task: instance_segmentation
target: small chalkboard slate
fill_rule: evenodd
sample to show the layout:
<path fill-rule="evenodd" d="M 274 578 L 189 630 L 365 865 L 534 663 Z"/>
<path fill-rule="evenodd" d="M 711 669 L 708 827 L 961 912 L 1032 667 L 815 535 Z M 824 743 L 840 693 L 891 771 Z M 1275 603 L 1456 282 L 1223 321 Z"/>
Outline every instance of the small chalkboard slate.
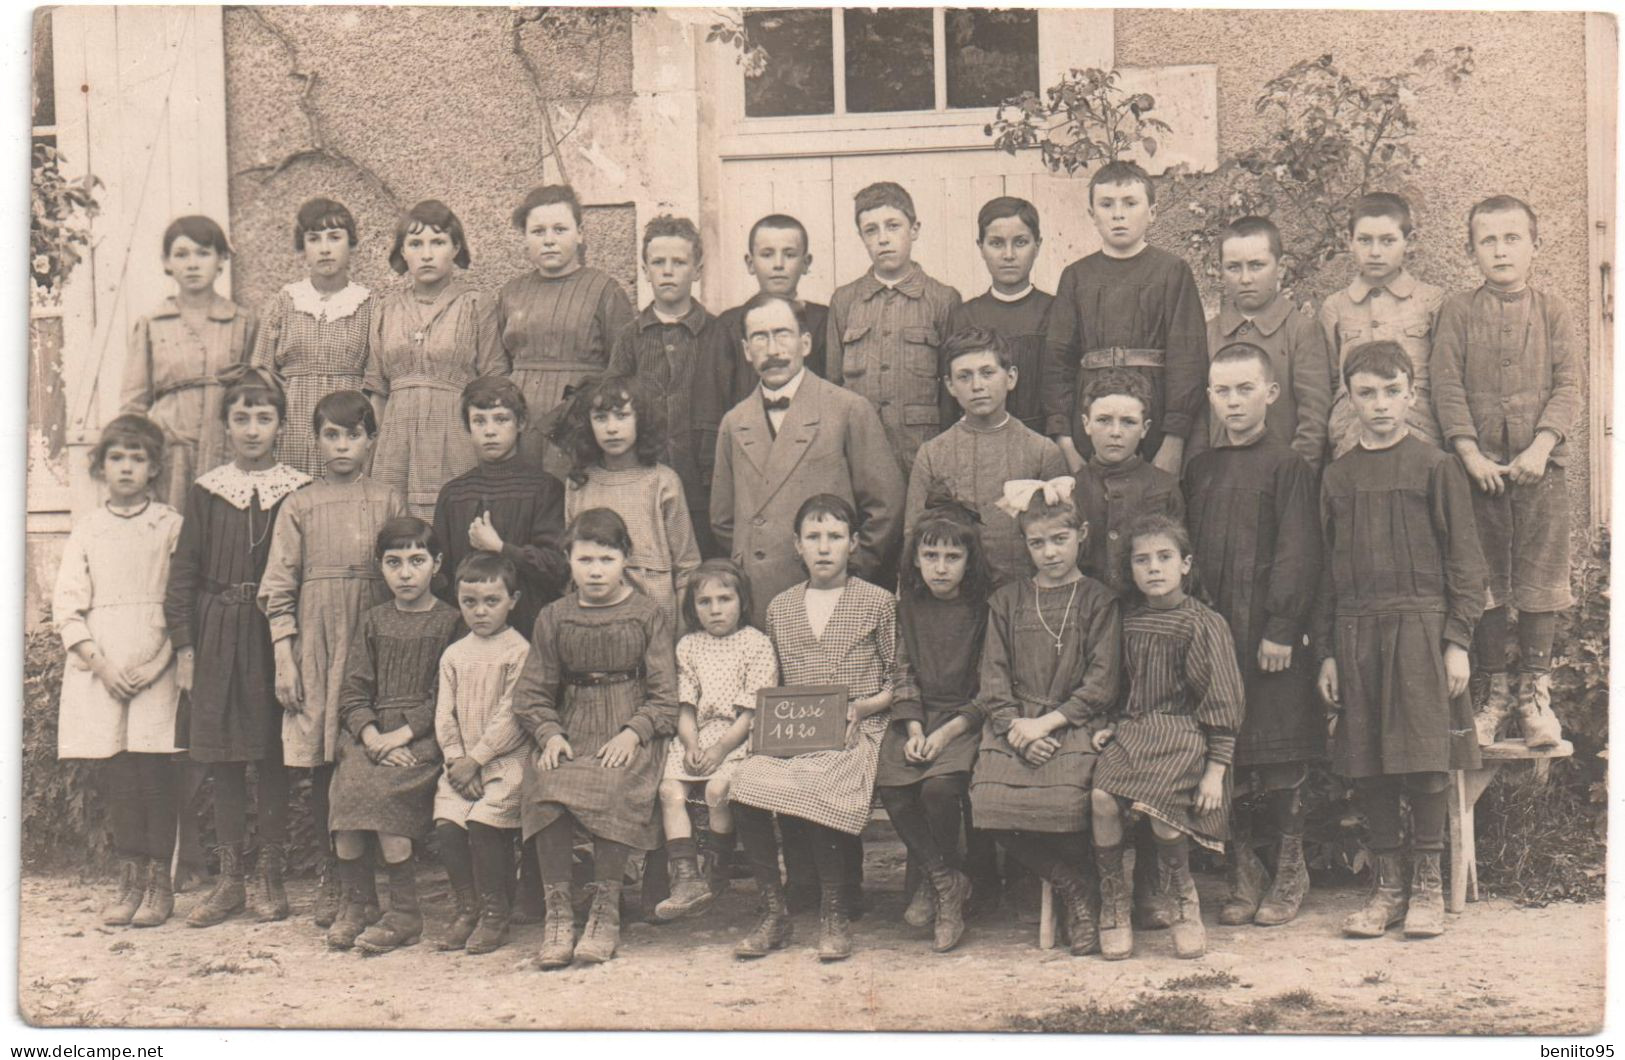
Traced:
<path fill-rule="evenodd" d="M 844 686 L 794 686 L 758 690 L 750 753 L 778 757 L 792 757 L 805 753 L 845 749 L 847 690 Z"/>

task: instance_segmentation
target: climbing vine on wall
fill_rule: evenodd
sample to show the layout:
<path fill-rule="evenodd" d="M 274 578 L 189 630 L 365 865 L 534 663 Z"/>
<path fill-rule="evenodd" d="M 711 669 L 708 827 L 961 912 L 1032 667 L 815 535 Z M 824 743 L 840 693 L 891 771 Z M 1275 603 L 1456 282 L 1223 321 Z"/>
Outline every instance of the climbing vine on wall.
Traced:
<path fill-rule="evenodd" d="M 30 277 L 37 293 L 51 300 L 57 299 L 68 276 L 83 259 L 83 251 L 89 247 L 91 223 L 100 210 L 95 191 L 103 183 L 91 174 L 71 179 L 63 175 L 65 159 L 52 145 L 37 142 L 33 147 L 30 241 Z"/>

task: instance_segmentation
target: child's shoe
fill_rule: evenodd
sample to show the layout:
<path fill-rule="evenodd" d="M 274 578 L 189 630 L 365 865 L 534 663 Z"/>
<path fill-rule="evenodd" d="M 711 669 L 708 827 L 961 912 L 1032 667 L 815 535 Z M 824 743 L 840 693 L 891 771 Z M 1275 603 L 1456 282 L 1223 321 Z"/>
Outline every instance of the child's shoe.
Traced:
<path fill-rule="evenodd" d="M 1158 842 L 1159 866 L 1163 893 L 1171 897 L 1174 913 L 1174 919 L 1171 928 L 1176 957 L 1183 959 L 1199 958 L 1205 954 L 1205 928 L 1201 919 L 1198 892 L 1189 868 L 1188 840 L 1182 836 L 1172 843 Z"/>
<path fill-rule="evenodd" d="M 714 897 L 720 897 L 728 891 L 731 879 L 734 833 L 716 833 L 703 830 L 700 834 L 701 866 L 709 889 Z"/>
<path fill-rule="evenodd" d="M 193 927 L 205 927 L 217 925 L 247 907 L 241 844 L 223 844 L 217 851 L 219 858 L 219 873 L 210 892 L 192 908 L 187 918 L 187 925 Z"/>
<path fill-rule="evenodd" d="M 909 927 L 922 928 L 931 925 L 936 915 L 935 894 L 930 884 L 922 878 L 917 885 L 903 914 L 903 920 Z"/>
<path fill-rule="evenodd" d="M 574 954 L 576 960 L 586 963 L 604 963 L 614 956 L 618 945 L 621 923 L 621 894 L 623 886 L 622 882 L 596 881 L 591 885 L 594 893 L 588 920 Z"/>
<path fill-rule="evenodd" d="M 174 895 L 169 863 L 154 859 L 149 864 L 145 887 L 140 905 L 130 921 L 131 926 L 139 928 L 160 926 L 168 920 L 173 913 Z"/>
<path fill-rule="evenodd" d="M 1310 887 L 1310 879 L 1304 855 L 1302 835 L 1281 834 L 1275 878 L 1253 918 L 1253 923 L 1262 926 L 1280 926 L 1294 920 Z"/>
<path fill-rule="evenodd" d="M 434 948 L 443 952 L 460 950 L 464 948 L 478 921 L 479 907 L 477 894 L 472 886 L 458 886 L 453 883 L 454 914 L 444 933 L 435 941 Z"/>
<path fill-rule="evenodd" d="M 1227 871 L 1228 894 L 1218 913 L 1218 923 L 1227 926 L 1239 926 L 1253 922 L 1267 891 L 1272 887 L 1269 874 L 1250 843 L 1244 840 L 1232 842 Z"/>
<path fill-rule="evenodd" d="M 957 869 L 945 866 L 929 873 L 929 883 L 921 888 L 934 891 L 936 901 L 933 951 L 940 953 L 951 951 L 959 942 L 965 930 L 965 915 L 973 890 L 969 877 Z"/>
<path fill-rule="evenodd" d="M 1478 743 L 1482 747 L 1495 743 L 1499 738 L 1504 727 L 1514 713 L 1516 701 L 1511 688 L 1508 673 L 1502 672 L 1488 674 L 1488 690 L 1485 704 L 1475 714 L 1474 720 Z"/>
<path fill-rule="evenodd" d="M 831 890 L 827 888 L 823 892 L 820 909 L 820 934 L 817 956 L 820 961 L 829 962 L 845 959 L 851 955 L 852 949 L 850 922 L 844 906 L 841 889 Z"/>
<path fill-rule="evenodd" d="M 763 957 L 772 950 L 782 948 L 792 938 L 793 930 L 786 889 L 776 884 L 762 886 L 762 915 L 755 927 L 735 947 L 734 954 L 737 958 L 746 959 Z"/>
<path fill-rule="evenodd" d="M 715 896 L 706 880 L 701 876 L 694 840 L 669 840 L 667 853 L 671 874 L 669 896 L 655 905 L 653 912 L 656 919 L 664 922 L 704 912 L 714 902 Z"/>
<path fill-rule="evenodd" d="M 1404 920 L 1404 935 L 1409 938 L 1428 938 L 1440 936 L 1444 930 L 1444 902 L 1442 890 L 1441 855 L 1438 851 L 1413 852 L 1413 860 L 1410 898 Z"/>
<path fill-rule="evenodd" d="M 259 923 L 283 920 L 289 915 L 290 909 L 284 885 L 284 849 L 276 844 L 263 844 L 260 851 L 251 902 L 255 918 Z"/>
<path fill-rule="evenodd" d="M 1133 874 L 1133 926 L 1142 930 L 1161 930 L 1171 926 L 1175 920 L 1172 898 L 1164 892 L 1158 868 L 1157 846 L 1147 825 L 1132 826 L 1135 836 L 1135 854 Z"/>
<path fill-rule="evenodd" d="M 1111 846 L 1095 845 L 1094 850 L 1100 879 L 1101 905 L 1098 933 L 1101 954 L 1107 960 L 1120 960 L 1131 957 L 1133 949 L 1132 899 L 1124 877 L 1123 848 L 1121 843 Z"/>
<path fill-rule="evenodd" d="M 508 895 L 498 887 L 481 895 L 481 913 L 474 930 L 465 944 L 465 952 L 477 955 L 489 953 L 501 948 L 507 941 L 511 912 Z"/>
<path fill-rule="evenodd" d="M 118 893 L 112 903 L 103 910 L 102 923 L 107 926 L 127 926 L 140 907 L 143 896 L 143 889 L 147 872 L 147 858 L 123 858 L 120 864 Z"/>
<path fill-rule="evenodd" d="M 1055 897 L 1060 900 L 1064 923 L 1071 954 L 1075 956 L 1089 955 L 1098 952 L 1100 947 L 1097 917 L 1098 887 L 1090 872 L 1078 872 L 1062 865 L 1052 880 Z"/>
<path fill-rule="evenodd" d="M 573 961 L 575 950 L 574 918 L 570 883 L 544 884 L 545 913 L 543 945 L 538 955 L 538 966 L 543 969 L 554 969 L 568 966 Z"/>
<path fill-rule="evenodd" d="M 332 852 L 323 853 L 319 867 L 319 873 L 313 909 L 313 919 L 316 926 L 326 928 L 332 924 L 337 915 L 342 894 L 342 883 L 339 876 L 336 856 Z"/>
<path fill-rule="evenodd" d="M 1397 853 L 1375 853 L 1373 859 L 1373 886 L 1365 905 L 1345 919 L 1342 925 L 1343 934 L 1351 937 L 1364 938 L 1382 937 L 1388 928 L 1405 920 L 1407 912 L 1407 896 L 1401 856 Z"/>
<path fill-rule="evenodd" d="M 1561 724 L 1551 709 L 1550 673 L 1542 671 L 1520 671 L 1517 708 L 1519 723 L 1526 745 L 1531 750 L 1551 749 L 1562 741 Z"/>
<path fill-rule="evenodd" d="M 390 908 L 378 922 L 367 928 L 355 941 L 356 947 L 368 953 L 379 954 L 417 943 L 421 938 L 423 926 L 414 862 L 410 856 L 399 864 L 386 864 L 389 881 Z"/>
<path fill-rule="evenodd" d="M 359 936 L 378 916 L 368 919 L 361 880 L 372 875 L 372 866 L 364 858 L 338 861 L 335 875 L 340 879 L 341 893 L 339 909 L 326 934 L 326 943 L 331 949 L 344 950 L 351 949 Z"/>

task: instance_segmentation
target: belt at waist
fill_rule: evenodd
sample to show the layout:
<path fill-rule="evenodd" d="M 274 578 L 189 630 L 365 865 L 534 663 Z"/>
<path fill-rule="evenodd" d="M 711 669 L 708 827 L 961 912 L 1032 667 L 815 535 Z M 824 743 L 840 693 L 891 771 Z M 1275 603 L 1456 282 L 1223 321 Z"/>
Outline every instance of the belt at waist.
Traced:
<path fill-rule="evenodd" d="M 1084 353 L 1081 362 L 1081 367 L 1087 369 L 1098 369 L 1112 367 L 1134 367 L 1161 368 L 1165 367 L 1166 351 L 1159 349 L 1108 347 L 1088 351 Z"/>
<path fill-rule="evenodd" d="M 294 368 L 280 367 L 276 370 L 285 379 L 309 377 L 319 377 L 337 379 L 353 379 L 358 390 L 363 374 L 360 366 L 353 369 L 302 366 Z"/>
<path fill-rule="evenodd" d="M 154 392 L 154 401 L 176 392 L 189 389 L 223 385 L 214 376 L 199 376 L 186 378 L 155 387 Z"/>
<path fill-rule="evenodd" d="M 392 380 L 389 385 L 391 394 L 410 389 L 429 389 L 447 392 L 460 395 L 464 389 L 464 385 L 429 376 L 409 376 L 396 380 Z"/>
<path fill-rule="evenodd" d="M 161 594 L 154 595 L 131 595 L 118 597 L 110 599 L 96 599 L 91 605 L 90 612 L 117 607 L 162 605 L 165 597 Z"/>
<path fill-rule="evenodd" d="M 373 581 L 381 580 L 381 575 L 376 568 L 370 566 L 350 565 L 322 566 L 306 568 L 302 574 L 302 581 L 342 579 L 351 579 Z"/>
<path fill-rule="evenodd" d="M 512 366 L 513 371 L 562 372 L 598 372 L 606 370 L 607 362 L 589 362 L 543 359 L 515 362 Z"/>
<path fill-rule="evenodd" d="M 627 683 L 641 679 L 645 675 L 642 666 L 634 669 L 606 671 L 589 671 L 563 670 L 561 677 L 561 683 L 575 687 L 595 687 Z"/>
<path fill-rule="evenodd" d="M 257 582 L 226 583 L 204 578 L 201 587 L 203 592 L 219 596 L 223 602 L 231 605 L 254 604 L 258 586 Z"/>

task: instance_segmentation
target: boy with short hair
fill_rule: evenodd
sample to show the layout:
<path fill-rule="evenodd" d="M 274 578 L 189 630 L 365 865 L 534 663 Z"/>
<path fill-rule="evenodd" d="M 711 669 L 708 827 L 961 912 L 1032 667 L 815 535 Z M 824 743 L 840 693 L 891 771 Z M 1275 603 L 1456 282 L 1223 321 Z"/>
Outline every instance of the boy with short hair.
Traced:
<path fill-rule="evenodd" d="M 452 586 L 468 635 L 450 645 L 441 656 L 434 733 L 445 761 L 433 802 L 437 843 L 455 889 L 476 891 L 479 910 L 478 921 L 457 947 L 459 928 L 443 946 L 476 954 L 491 952 L 505 943 L 510 919 L 511 849 L 519 830 L 525 737 L 513 714 L 513 693 L 529 652 L 529 642 L 508 622 L 523 596 L 516 564 L 505 554 L 477 550 L 459 562 Z"/>
<path fill-rule="evenodd" d="M 1081 394 L 1082 430 L 1092 455 L 1078 471 L 1075 502 L 1087 531 L 1080 564 L 1083 571 L 1120 595 L 1133 586 L 1126 567 L 1129 525 L 1140 515 L 1165 514 L 1179 521 L 1184 519 L 1184 504 L 1177 477 L 1143 459 L 1143 440 L 1156 427 L 1149 414 L 1154 402 L 1151 384 L 1139 372 L 1120 368 L 1094 372 Z"/>
<path fill-rule="evenodd" d="M 1092 453 L 1080 414 L 1086 410 L 1082 395 L 1092 379 L 1108 369 L 1127 370 L 1147 382 L 1148 400 L 1142 454 L 1170 476 L 1179 473 L 1187 439 L 1201 410 L 1207 362 L 1206 325 L 1198 289 L 1188 266 L 1177 256 L 1147 244 L 1146 233 L 1155 216 L 1155 190 L 1150 176 L 1136 164 L 1120 160 L 1103 166 L 1090 178 L 1089 212 L 1103 240 L 1102 249 L 1070 264 L 1062 274 L 1046 331 L 1043 386 L 1048 433 L 1058 441 L 1074 469 L 1082 468 Z"/>
<path fill-rule="evenodd" d="M 945 487 L 953 496 L 975 507 L 982 520 L 981 540 L 996 583 L 1026 576 L 1032 569 L 1025 542 L 1014 518 L 997 507 L 1007 481 L 1022 479 L 1049 480 L 1069 473 L 1058 445 L 1027 427 L 1007 409 L 1007 398 L 1022 380 L 1018 368 L 1010 362 L 1007 344 L 997 333 L 977 327 L 953 333 L 941 348 L 944 385 L 964 415 L 943 433 L 921 445 L 909 477 L 904 520 L 904 539 L 908 541 L 934 486 Z"/>
<path fill-rule="evenodd" d="M 951 321 L 953 333 L 976 327 L 997 334 L 1004 342 L 1009 363 L 1017 372 L 1008 399 L 1009 412 L 1031 430 L 1043 435 L 1045 418 L 1041 390 L 1042 374 L 1041 365 L 1049 310 L 1055 296 L 1036 288 L 1030 278 L 1042 241 L 1038 211 L 1028 200 L 1004 195 L 984 203 L 977 217 L 977 245 L 992 282 L 988 291 L 964 302 Z M 944 395 L 944 425 L 952 423 L 960 414 L 960 407 L 952 396 Z"/>
<path fill-rule="evenodd" d="M 855 223 L 873 265 L 863 276 L 837 289 L 832 298 L 826 340 L 828 379 L 867 398 L 878 411 L 901 472 L 911 467 L 920 444 L 939 433 L 941 421 L 938 349 L 950 330 L 950 320 L 962 301 L 957 291 L 929 277 L 912 258 L 912 247 L 921 230 L 912 198 L 902 186 L 888 181 L 865 186 L 854 198 Z"/>
<path fill-rule="evenodd" d="M 709 531 L 709 479 L 702 473 L 698 438 L 692 418 L 692 386 L 701 346 L 715 319 L 692 295 L 693 285 L 703 273 L 704 251 L 700 234 L 690 219 L 662 213 L 645 226 L 642 243 L 643 266 L 654 296 L 617 338 L 609 361 L 609 374 L 635 376 L 658 402 L 666 422 L 666 448 L 660 461 L 671 467 L 680 479 L 697 541 L 703 555 L 715 550 Z"/>
<path fill-rule="evenodd" d="M 714 467 L 716 438 L 722 417 L 756 387 L 759 378 L 745 353 L 744 304 L 721 312 L 700 340 L 689 395 L 691 404 L 689 415 L 701 478 L 708 493 Z M 750 230 L 744 264 L 758 285 L 758 292 L 789 298 L 800 307 L 812 338 L 812 350 L 803 363 L 811 373 L 824 377 L 828 306 L 799 298 L 798 285 L 813 265 L 806 228 L 796 217 L 778 212 L 758 219 Z M 712 558 L 724 555 L 710 531 L 708 515 L 694 522 L 703 557 Z"/>
<path fill-rule="evenodd" d="M 1469 695 L 1469 650 L 1488 586 L 1468 481 L 1458 461 L 1412 433 L 1406 413 L 1416 399 L 1409 352 L 1395 341 L 1381 341 L 1353 347 L 1343 367 L 1344 388 L 1361 427 L 1357 446 L 1331 463 L 1324 476 L 1320 508 L 1326 554 L 1315 618 L 1314 649 L 1322 659 L 1317 688 L 1336 715 L 1330 755 L 1333 771 L 1354 780 L 1370 832 L 1375 884 L 1366 905 L 1343 921 L 1343 933 L 1353 937 L 1379 937 L 1402 920 L 1408 937 L 1437 937 L 1444 928 L 1440 856 L 1444 847 L 1449 771 L 1480 766 Z M 1401 796 L 1409 801 L 1412 864 L 1408 898 L 1401 854 Z"/>
<path fill-rule="evenodd" d="M 1331 376 L 1324 335 L 1311 315 L 1301 312 L 1280 290 L 1282 246 L 1279 229 L 1267 218 L 1251 216 L 1232 221 L 1219 236 L 1219 253 L 1225 300 L 1219 314 L 1207 323 L 1207 341 L 1210 354 L 1232 343 L 1248 343 L 1264 351 L 1271 363 L 1271 374 L 1279 396 L 1266 406 L 1265 428 L 1271 442 L 1294 449 L 1317 475 L 1324 460 L 1332 393 Z M 1205 407 L 1190 437 L 1187 464 L 1200 452 L 1227 444 L 1228 430 L 1215 405 Z"/>
<path fill-rule="evenodd" d="M 519 438 L 526 425 L 527 405 L 521 390 L 506 377 L 488 376 L 472 380 L 463 390 L 462 419 L 473 440 L 479 461 L 474 468 L 444 484 L 437 499 L 433 528 L 445 549 L 446 567 L 456 571 L 467 556 L 476 551 L 499 552 L 517 567 L 522 592 L 511 619 L 514 627 L 528 640 L 540 609 L 560 594 L 568 576 L 568 563 L 562 545 L 564 530 L 564 491 L 562 483 L 519 450 Z M 455 584 L 443 586 L 439 594 L 455 606 Z"/>
<path fill-rule="evenodd" d="M 1281 925 L 1294 919 L 1310 885 L 1303 849 L 1304 805 L 1301 790 L 1309 762 L 1324 756 L 1324 730 L 1314 693 L 1314 677 L 1304 642 L 1322 562 L 1315 475 L 1301 453 L 1282 443 L 1270 430 L 1269 412 L 1281 395 L 1274 356 L 1257 344 L 1236 342 L 1218 349 L 1209 368 L 1209 398 L 1213 420 L 1225 431 L 1220 446 L 1195 454 L 1187 466 L 1184 483 L 1191 538 L 1204 590 L 1232 633 L 1246 694 L 1246 711 L 1233 758 L 1236 780 L 1270 798 L 1272 832 L 1278 841 L 1274 881 L 1254 852 L 1259 833 L 1242 804 L 1233 801 L 1232 846 L 1227 859 L 1229 895 L 1218 916 L 1221 924 Z"/>
<path fill-rule="evenodd" d="M 1348 247 L 1356 266 L 1356 275 L 1347 288 L 1332 294 L 1322 305 L 1319 316 L 1332 364 L 1334 393 L 1329 429 L 1333 458 L 1349 452 L 1361 438 L 1361 427 L 1347 396 L 1343 367 L 1352 348 L 1373 341 L 1393 341 L 1404 349 L 1412 364 L 1411 378 L 1416 398 L 1407 415 L 1412 433 L 1435 446 L 1443 444 L 1432 404 L 1429 361 L 1436 319 L 1444 297 L 1444 290 L 1416 279 L 1405 267 L 1405 257 L 1413 230 L 1412 215 L 1407 201 L 1397 194 L 1379 192 L 1363 196 L 1352 211 L 1348 226 Z"/>
<path fill-rule="evenodd" d="M 1461 458 L 1473 487 L 1473 509 L 1489 572 L 1489 599 L 1475 639 L 1479 666 L 1490 675 L 1489 701 L 1476 718 L 1480 744 L 1493 743 L 1515 703 L 1507 675 L 1507 610 L 1516 607 L 1519 653 L 1516 708 L 1522 733 L 1531 749 L 1556 746 L 1562 729 L 1550 706 L 1550 664 L 1557 613 L 1571 607 L 1566 440 L 1579 413 L 1584 369 L 1570 313 L 1559 296 L 1529 286 L 1528 279 L 1539 242 L 1536 216 L 1526 202 L 1510 196 L 1493 196 L 1472 206 L 1468 219 L 1469 249 L 1486 282 L 1475 290 L 1451 295 L 1441 307 L 1432 353 L 1435 403 L 1444 437 Z"/>

